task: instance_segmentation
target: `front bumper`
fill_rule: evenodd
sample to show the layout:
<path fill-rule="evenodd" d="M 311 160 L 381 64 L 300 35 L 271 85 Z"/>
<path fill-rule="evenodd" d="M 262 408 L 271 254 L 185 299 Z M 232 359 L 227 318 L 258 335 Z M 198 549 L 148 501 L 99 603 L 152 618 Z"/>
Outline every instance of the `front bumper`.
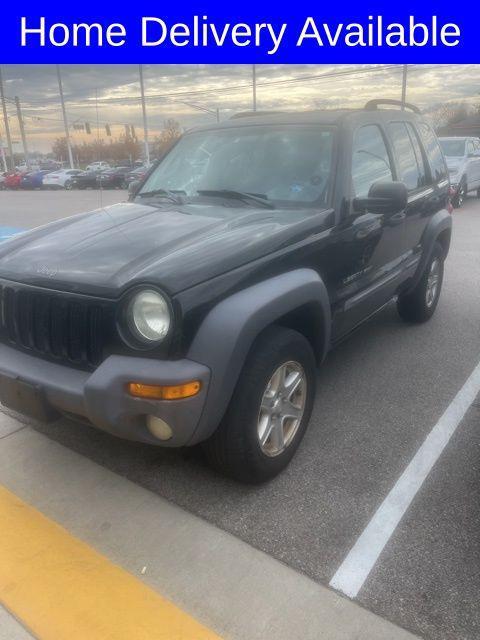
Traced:
<path fill-rule="evenodd" d="M 126 439 L 165 446 L 176 447 L 188 445 L 192 439 L 202 416 L 210 380 L 210 370 L 205 366 L 191 360 L 164 361 L 126 356 L 110 356 L 93 372 L 81 371 L 43 360 L 0 343 L 0 374 L 34 385 L 42 390 L 50 407 L 59 411 L 86 419 L 94 426 L 112 434 Z M 138 382 L 146 384 L 177 385 L 191 380 L 200 380 L 202 384 L 201 390 L 196 396 L 180 400 L 160 401 L 135 398 L 128 394 L 125 386 L 130 382 Z M 157 416 L 169 424 L 174 434 L 168 441 L 159 441 L 147 428 L 146 415 Z M 200 438 L 197 432 L 195 442 Z"/>

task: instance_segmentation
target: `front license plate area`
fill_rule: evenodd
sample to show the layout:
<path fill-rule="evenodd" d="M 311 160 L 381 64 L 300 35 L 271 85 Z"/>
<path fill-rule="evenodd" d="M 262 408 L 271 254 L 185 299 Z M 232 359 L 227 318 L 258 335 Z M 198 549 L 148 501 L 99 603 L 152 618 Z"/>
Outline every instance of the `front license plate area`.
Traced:
<path fill-rule="evenodd" d="M 31 417 L 42 422 L 50 422 L 58 418 L 59 414 L 48 402 L 41 387 L 16 378 L 0 375 L 0 402 L 8 408 Z"/>

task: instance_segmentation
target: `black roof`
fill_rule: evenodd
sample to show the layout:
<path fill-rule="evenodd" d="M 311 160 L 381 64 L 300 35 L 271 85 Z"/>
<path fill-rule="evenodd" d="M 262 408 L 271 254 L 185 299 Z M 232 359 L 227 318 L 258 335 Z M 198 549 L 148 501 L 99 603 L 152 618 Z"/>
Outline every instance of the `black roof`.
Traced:
<path fill-rule="evenodd" d="M 247 112 L 236 114 L 232 118 L 214 124 L 195 127 L 194 131 L 207 130 L 266 124 L 312 124 L 337 125 L 349 119 L 353 119 L 358 116 L 367 114 L 374 115 L 375 121 L 390 120 L 393 115 L 399 116 L 400 108 L 379 109 L 373 108 L 343 109 L 330 109 L 306 111 L 284 111 Z M 401 118 L 412 119 L 418 116 L 410 110 L 403 110 Z"/>

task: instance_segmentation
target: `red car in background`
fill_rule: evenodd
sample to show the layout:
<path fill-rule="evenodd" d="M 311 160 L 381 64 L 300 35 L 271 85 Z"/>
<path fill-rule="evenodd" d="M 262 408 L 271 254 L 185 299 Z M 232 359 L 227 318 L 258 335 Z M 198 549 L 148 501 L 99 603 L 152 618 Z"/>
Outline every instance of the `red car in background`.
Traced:
<path fill-rule="evenodd" d="M 6 175 L 4 183 L 4 189 L 19 189 L 23 175 L 22 173 L 16 172 L 11 172 Z"/>

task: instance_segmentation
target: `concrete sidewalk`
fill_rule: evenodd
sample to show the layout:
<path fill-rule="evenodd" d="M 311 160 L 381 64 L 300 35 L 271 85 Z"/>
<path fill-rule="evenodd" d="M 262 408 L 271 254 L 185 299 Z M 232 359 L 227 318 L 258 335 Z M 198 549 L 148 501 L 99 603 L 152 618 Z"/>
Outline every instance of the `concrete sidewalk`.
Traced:
<path fill-rule="evenodd" d="M 0 640 L 32 640 L 33 636 L 5 609 L 0 604 Z"/>
<path fill-rule="evenodd" d="M 296 640 L 386 640 L 408 640 L 414 636 L 307 578 L 243 542 L 140 487 L 39 434 L 27 426 L 0 412 L 0 483 L 23 500 L 141 580 L 220 635 L 233 640 Z"/>

